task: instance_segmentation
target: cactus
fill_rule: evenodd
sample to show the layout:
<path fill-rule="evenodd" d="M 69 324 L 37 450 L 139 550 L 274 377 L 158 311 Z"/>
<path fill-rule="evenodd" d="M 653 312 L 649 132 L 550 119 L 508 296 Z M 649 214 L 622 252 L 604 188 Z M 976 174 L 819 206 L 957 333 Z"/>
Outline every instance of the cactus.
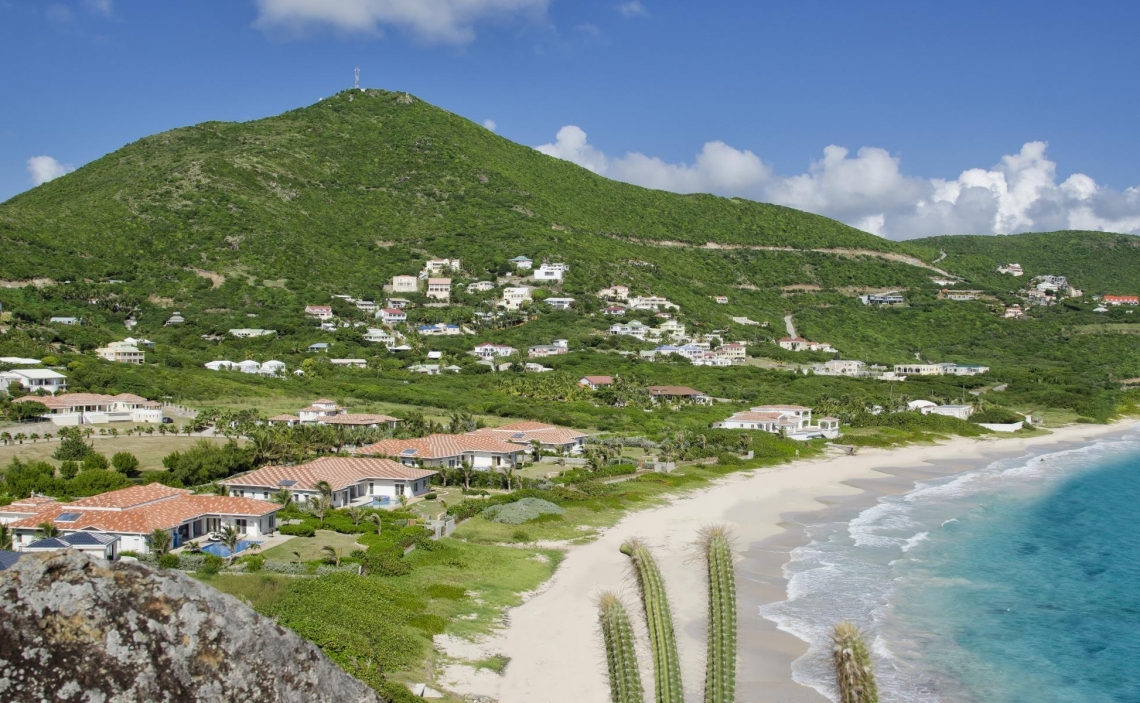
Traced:
<path fill-rule="evenodd" d="M 708 585 L 708 624 L 706 673 L 704 703 L 733 703 L 735 687 L 737 628 L 735 579 L 729 532 L 725 526 L 715 526 L 705 529 L 702 535 L 706 560 Z"/>
<path fill-rule="evenodd" d="M 638 540 L 630 540 L 622 545 L 620 551 L 630 557 L 638 583 L 645 612 L 654 666 L 655 695 L 657 703 L 683 703 L 684 698 L 682 689 L 680 663 L 674 631 L 673 621 L 664 583 L 656 563 L 647 547 Z"/>
<path fill-rule="evenodd" d="M 639 669 L 634 646 L 634 636 L 628 615 L 621 600 L 611 592 L 604 592 L 599 598 L 598 602 L 600 623 L 605 645 L 612 703 L 643 703 L 644 699 Z"/>
<path fill-rule="evenodd" d="M 849 622 L 841 622 L 834 627 L 832 635 L 832 655 L 840 697 L 840 703 L 878 703 L 878 697 L 870 655 L 862 634 L 856 626 Z"/>

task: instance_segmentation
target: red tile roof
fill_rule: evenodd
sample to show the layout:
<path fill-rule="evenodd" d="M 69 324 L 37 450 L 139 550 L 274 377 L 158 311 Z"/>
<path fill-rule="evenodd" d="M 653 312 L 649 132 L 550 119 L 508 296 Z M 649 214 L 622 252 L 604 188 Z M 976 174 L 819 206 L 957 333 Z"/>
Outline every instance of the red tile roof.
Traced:
<path fill-rule="evenodd" d="M 522 421 L 493 428 L 483 428 L 469 434 L 486 436 L 516 444 L 529 445 L 531 441 L 537 441 L 543 445 L 563 445 L 575 443 L 588 435 L 575 430 L 537 422 L 527 421 Z"/>
<path fill-rule="evenodd" d="M 189 495 L 191 491 L 184 489 L 169 487 L 159 483 L 143 484 L 79 499 L 68 504 L 69 507 L 82 507 L 90 509 L 113 510 L 121 510 L 181 495 Z"/>
<path fill-rule="evenodd" d="M 53 522 L 63 531 L 97 530 L 114 533 L 147 534 L 156 529 L 171 529 L 189 521 L 208 515 L 225 515 L 251 517 L 260 517 L 278 511 L 281 506 L 266 501 L 244 498 L 207 495 L 187 495 L 188 491 L 180 491 L 168 497 L 132 507 L 118 508 L 104 508 L 80 505 L 80 501 L 66 504 L 54 504 L 45 506 L 33 516 L 10 523 L 11 528 L 33 529 L 43 522 Z M 57 520 L 63 513 L 76 513 L 76 519 L 63 522 Z M 116 503 L 122 500 L 84 501 L 98 503 Z"/>
<path fill-rule="evenodd" d="M 27 396 L 13 400 L 13 402 L 39 402 L 51 409 L 66 409 L 78 406 L 107 405 L 121 403 L 151 407 L 159 407 L 160 403 L 148 400 L 138 395 L 125 393 L 112 396 L 100 394 L 82 393 L 67 393 L 54 396 Z"/>
<path fill-rule="evenodd" d="M 325 424 L 340 425 L 368 425 L 392 423 L 399 423 L 401 419 L 381 414 L 341 414 L 323 418 L 319 420 Z"/>
<path fill-rule="evenodd" d="M 357 454 L 398 457 L 403 456 L 415 459 L 436 459 L 462 456 L 464 454 L 478 451 L 503 454 L 511 454 L 523 451 L 519 446 L 501 441 L 493 437 L 475 434 L 456 435 L 436 434 L 417 439 L 386 439 L 357 450 Z M 404 453 L 414 449 L 414 453 Z"/>
<path fill-rule="evenodd" d="M 319 482 L 326 481 L 335 491 L 368 479 L 418 480 L 433 475 L 436 471 L 412 468 L 388 459 L 365 457 L 322 457 L 307 463 L 293 466 L 267 466 L 244 475 L 223 480 L 222 484 L 232 486 L 251 486 L 276 490 L 282 487 L 281 481 L 297 481 L 289 489 L 314 490 Z"/>
<path fill-rule="evenodd" d="M 584 380 L 594 385 L 610 385 L 614 382 L 612 376 L 588 376 L 583 377 Z"/>
<path fill-rule="evenodd" d="M 691 388 L 680 386 L 650 386 L 648 389 L 651 396 L 699 396 L 706 395 L 702 392 Z"/>

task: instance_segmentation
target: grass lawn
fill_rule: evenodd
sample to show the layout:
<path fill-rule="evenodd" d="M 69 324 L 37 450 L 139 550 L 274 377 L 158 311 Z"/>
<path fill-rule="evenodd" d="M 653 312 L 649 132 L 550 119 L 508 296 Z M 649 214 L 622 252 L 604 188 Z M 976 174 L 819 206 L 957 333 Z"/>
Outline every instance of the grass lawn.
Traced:
<path fill-rule="evenodd" d="M 324 546 L 331 546 L 342 551 L 343 556 L 348 556 L 352 551 L 363 548 L 356 544 L 357 535 L 342 534 L 328 530 L 317 530 L 315 537 L 295 537 L 285 543 L 260 552 L 266 559 L 270 560 L 290 562 L 297 559 L 294 551 L 300 552 L 302 562 L 322 559 L 325 555 L 321 551 Z"/>
<path fill-rule="evenodd" d="M 139 459 L 141 470 L 163 470 L 162 459 L 173 451 L 184 451 L 202 439 L 220 444 L 227 442 L 224 438 L 208 438 L 167 435 L 163 436 L 156 433 L 149 436 L 134 436 L 128 437 L 122 434 L 117 437 L 107 437 L 96 434 L 90 438 L 96 451 L 110 457 L 117 452 L 126 451 L 132 453 Z M 24 461 L 35 461 L 40 460 L 57 463 L 51 456 L 60 443 L 57 437 L 49 441 L 40 440 L 34 443 L 27 439 L 23 444 L 10 444 L 0 447 L 0 465 L 7 465 L 14 456 Z M 53 431 L 55 435 L 59 428 L 51 426 L 51 430 L 40 429 L 34 430 L 42 435 L 44 431 Z M 26 433 L 33 430 L 21 430 Z"/>
<path fill-rule="evenodd" d="M 269 416 L 286 413 L 295 415 L 298 410 L 309 406 L 318 397 L 312 396 L 282 396 L 204 402 L 186 403 L 197 408 L 216 408 L 222 410 L 240 410 L 253 408 L 264 415 Z M 415 411 L 423 413 L 425 418 L 432 421 L 446 423 L 450 421 L 451 411 L 445 409 L 404 404 L 366 401 L 343 397 L 333 399 L 351 413 L 372 413 L 393 415 L 399 412 Z M 514 421 L 514 419 L 488 415 L 475 415 L 475 419 L 487 426 L 496 426 Z"/>

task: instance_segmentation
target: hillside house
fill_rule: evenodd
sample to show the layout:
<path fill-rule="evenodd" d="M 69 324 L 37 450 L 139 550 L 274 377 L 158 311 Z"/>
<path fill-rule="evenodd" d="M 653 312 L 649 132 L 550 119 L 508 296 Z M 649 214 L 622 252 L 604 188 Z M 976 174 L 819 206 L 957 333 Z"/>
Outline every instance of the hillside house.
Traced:
<path fill-rule="evenodd" d="M 905 303 L 905 297 L 898 293 L 882 293 L 878 294 L 871 294 L 860 296 L 860 300 L 866 305 L 889 306 L 900 305 Z"/>
<path fill-rule="evenodd" d="M 635 310 L 649 310 L 656 311 L 672 309 L 681 309 L 677 305 L 660 296 L 643 296 L 629 299 L 629 308 Z"/>
<path fill-rule="evenodd" d="M 144 364 L 145 360 L 145 353 L 136 347 L 125 342 L 111 342 L 105 347 L 99 348 L 95 350 L 96 356 L 105 360 L 117 363 L 124 363 L 138 365 Z"/>
<path fill-rule="evenodd" d="M 594 376 L 585 376 L 578 380 L 578 385 L 589 388 L 596 391 L 600 388 L 607 387 L 613 385 L 614 381 L 613 376 L 592 375 Z"/>
<path fill-rule="evenodd" d="M 1102 300 L 1104 304 L 1112 306 L 1119 306 L 1124 305 L 1135 306 L 1140 305 L 1140 297 L 1133 295 L 1105 295 Z"/>
<path fill-rule="evenodd" d="M 667 319 L 656 328 L 659 335 L 667 335 L 675 339 L 685 338 L 686 334 L 686 326 L 675 319 Z"/>
<path fill-rule="evenodd" d="M 178 312 L 174 312 L 168 320 L 164 323 L 164 327 L 175 326 L 180 325 L 185 323 L 185 318 Z"/>
<path fill-rule="evenodd" d="M 1055 293 L 1067 290 L 1069 285 L 1066 277 L 1057 275 L 1042 275 L 1034 278 L 1036 285 L 1036 289 L 1043 292 L 1051 292 Z"/>
<path fill-rule="evenodd" d="M 682 386 L 649 386 L 648 389 L 652 402 L 656 403 L 663 402 L 676 402 L 687 401 L 699 404 L 711 404 L 712 400 L 708 395 L 700 391 L 690 388 Z"/>
<path fill-rule="evenodd" d="M 384 324 L 390 325 L 405 322 L 407 318 L 407 314 L 404 310 L 395 308 L 385 308 L 378 311 L 376 315 Z"/>
<path fill-rule="evenodd" d="M 506 345 L 502 345 L 486 342 L 477 345 L 469 354 L 477 357 L 485 361 L 492 361 L 497 358 L 507 357 L 516 354 L 518 350 L 516 348 Z"/>
<path fill-rule="evenodd" d="M 530 373 L 541 373 L 554 371 L 552 368 L 543 366 L 541 364 L 534 362 L 527 362 L 524 366 L 524 371 Z"/>
<path fill-rule="evenodd" d="M 930 410 L 930 414 L 942 415 L 963 420 L 967 420 L 974 413 L 974 408 L 970 405 L 938 405 Z"/>
<path fill-rule="evenodd" d="M 416 293 L 419 289 L 419 280 L 416 276 L 410 275 L 396 275 L 392 277 L 390 287 L 392 293 Z"/>
<path fill-rule="evenodd" d="M 539 268 L 534 270 L 532 275 L 535 281 L 559 281 L 563 280 L 563 275 L 566 270 L 563 264 L 542 264 Z"/>
<path fill-rule="evenodd" d="M 417 373 L 427 375 L 441 375 L 442 371 L 442 368 L 440 364 L 415 364 L 408 367 L 407 370 L 412 373 Z"/>
<path fill-rule="evenodd" d="M 0 372 L 0 394 L 7 394 L 12 384 L 19 384 L 21 391 L 27 393 L 35 393 L 42 390 L 54 396 L 66 390 L 67 380 L 66 376 L 50 369 L 32 369 L 18 370 Z"/>
<path fill-rule="evenodd" d="M 575 305 L 575 298 L 557 297 L 545 298 L 544 302 L 552 308 L 556 310 L 569 310 Z"/>
<path fill-rule="evenodd" d="M 151 423 L 161 423 L 163 417 L 162 404 L 133 394 L 122 393 L 114 396 L 88 393 L 65 393 L 53 396 L 27 396 L 13 400 L 12 403 L 35 402 L 43 404 L 49 410 L 43 417 L 57 426 L 72 426 L 118 422 Z"/>
<path fill-rule="evenodd" d="M 1024 273 L 1022 266 L 1017 263 L 1011 263 L 997 268 L 998 273 L 1011 275 L 1017 277 L 1022 276 Z"/>
<path fill-rule="evenodd" d="M 307 351 L 314 353 L 327 353 L 331 346 L 331 344 L 326 342 L 318 342 L 308 346 Z"/>
<path fill-rule="evenodd" d="M 503 307 L 509 310 L 517 310 L 525 304 L 532 300 L 531 287 L 520 286 L 518 287 L 508 287 L 503 290 L 503 298 L 498 303 L 499 307 Z"/>
<path fill-rule="evenodd" d="M 409 307 L 413 307 L 410 300 L 402 298 L 394 297 L 392 298 L 387 298 L 385 303 L 387 308 L 391 309 L 404 310 L 408 309 Z"/>
<path fill-rule="evenodd" d="M 49 319 L 49 324 L 56 324 L 68 326 L 72 326 L 79 325 L 81 321 L 79 318 L 67 316 L 54 316 Z"/>
<path fill-rule="evenodd" d="M 939 298 L 952 301 L 961 302 L 973 301 L 978 299 L 982 292 L 978 290 L 958 290 L 944 289 L 940 291 Z"/>
<path fill-rule="evenodd" d="M 533 261 L 527 257 L 520 255 L 509 260 L 509 263 L 519 270 L 530 270 L 533 265 Z"/>
<path fill-rule="evenodd" d="M 335 366 L 349 368 L 367 368 L 367 360 L 362 358 L 346 358 L 344 359 L 329 359 L 329 363 Z"/>
<path fill-rule="evenodd" d="M 1004 308 L 1002 317 L 1006 319 L 1025 319 L 1025 313 L 1021 306 L 1017 304 L 1015 304 L 1008 307 Z"/>
<path fill-rule="evenodd" d="M 495 437 L 473 434 L 436 434 L 416 439 L 386 439 L 357 450 L 356 454 L 362 456 L 377 456 L 388 457 L 406 466 L 457 468 L 465 461 L 478 470 L 493 470 L 517 466 L 525 456 L 526 448 L 509 443 Z"/>
<path fill-rule="evenodd" d="M 821 364 L 814 365 L 813 370 L 819 375 L 857 377 L 862 377 L 868 374 L 867 363 L 857 360 L 846 360 L 834 359 Z"/>
<path fill-rule="evenodd" d="M 357 300 L 353 303 L 355 307 L 363 312 L 371 314 L 376 312 L 379 307 L 375 301 L 365 300 Z"/>
<path fill-rule="evenodd" d="M 719 304 L 727 304 L 729 301 L 728 297 L 723 295 L 717 295 L 713 297 L 714 301 Z"/>
<path fill-rule="evenodd" d="M 331 306 L 325 305 L 308 305 L 305 309 L 305 313 L 307 316 L 322 320 L 331 320 L 334 316 Z"/>
<path fill-rule="evenodd" d="M 459 259 L 450 259 L 443 258 L 439 259 L 430 259 L 425 263 L 424 270 L 430 274 L 437 274 L 446 271 L 457 271 L 461 270 L 461 263 Z"/>
<path fill-rule="evenodd" d="M 836 353 L 838 351 L 826 342 L 818 342 L 810 341 L 801 337 L 785 337 L 778 340 L 778 345 L 784 349 L 795 352 L 809 351 L 818 352 Z"/>
<path fill-rule="evenodd" d="M 920 362 L 918 363 L 896 364 L 894 370 L 896 374 L 922 376 L 938 376 L 945 375 L 968 376 L 981 375 L 989 371 L 989 367 L 977 365 L 960 365 L 953 363 L 938 363 Z"/>
<path fill-rule="evenodd" d="M 274 336 L 277 334 L 276 330 L 253 328 L 234 328 L 227 331 L 232 337 L 244 339 L 249 338 L 254 338 L 266 336 Z"/>
<path fill-rule="evenodd" d="M 722 421 L 713 424 L 713 428 L 756 430 L 783 435 L 790 439 L 801 441 L 819 438 L 835 439 L 839 434 L 839 419 L 830 417 L 821 418 L 813 424 L 811 409 L 804 406 L 792 405 L 753 406 L 749 411 L 737 413 Z"/>
<path fill-rule="evenodd" d="M 363 337 L 365 342 L 376 343 L 380 343 L 389 348 L 393 346 L 397 343 L 398 339 L 397 335 L 393 332 L 378 328 L 368 328 Z"/>
<path fill-rule="evenodd" d="M 565 340 L 557 340 L 556 343 L 548 345 L 539 345 L 533 346 L 528 349 L 528 358 L 542 358 L 551 356 L 562 355 L 569 353 L 568 345 L 565 342 Z M 557 341 L 564 342 L 558 345 Z"/>
<path fill-rule="evenodd" d="M 623 323 L 616 323 L 609 328 L 609 333 L 613 335 L 630 336 L 644 341 L 651 334 L 652 328 L 637 320 L 635 320 L 627 324 Z"/>
<path fill-rule="evenodd" d="M 426 297 L 446 302 L 450 300 L 451 278 L 429 278 L 427 284 Z"/>
<path fill-rule="evenodd" d="M 466 290 L 468 294 L 491 291 L 495 289 L 495 283 L 488 281 L 478 281 L 467 285 Z"/>
<path fill-rule="evenodd" d="M 626 312 L 626 308 L 619 306 L 607 306 L 602 311 L 604 315 L 619 317 L 624 316 Z"/>
<path fill-rule="evenodd" d="M 716 349 L 716 353 L 720 356 L 727 359 L 734 364 L 741 364 L 745 363 L 747 359 L 746 350 L 746 344 L 738 342 L 723 344 Z"/>
<path fill-rule="evenodd" d="M 433 325 L 422 325 L 417 328 L 417 333 L 423 336 L 454 336 L 463 334 L 462 328 L 456 324 L 438 323 Z"/>
<path fill-rule="evenodd" d="M 624 301 L 629 299 L 629 288 L 623 285 L 616 285 L 600 290 L 596 295 L 605 300 L 619 300 Z"/>
<path fill-rule="evenodd" d="M 303 464 L 288 466 L 267 466 L 243 475 L 218 482 L 229 488 L 231 495 L 238 496 L 246 495 L 270 497 L 282 488 L 290 490 L 295 502 L 299 504 L 318 499 L 322 482 L 332 488 L 332 507 L 379 505 L 404 496 L 410 499 L 430 492 L 430 478 L 439 472 L 404 465 L 389 459 L 370 457 L 322 457 Z"/>
<path fill-rule="evenodd" d="M 282 506 L 262 499 L 211 495 L 195 495 L 188 489 L 170 488 L 157 482 L 122 489 L 63 503 L 52 500 L 27 504 L 25 517 L 9 522 L 8 527 L 14 532 L 14 550 L 19 551 L 39 540 L 39 524 L 53 524 L 65 539 L 82 531 L 119 538 L 119 551 L 150 552 L 150 536 L 156 529 L 170 533 L 174 548 L 231 525 L 246 539 L 254 539 L 272 534 L 276 529 L 276 513 Z M 13 508 L 15 502 L 4 510 Z"/>

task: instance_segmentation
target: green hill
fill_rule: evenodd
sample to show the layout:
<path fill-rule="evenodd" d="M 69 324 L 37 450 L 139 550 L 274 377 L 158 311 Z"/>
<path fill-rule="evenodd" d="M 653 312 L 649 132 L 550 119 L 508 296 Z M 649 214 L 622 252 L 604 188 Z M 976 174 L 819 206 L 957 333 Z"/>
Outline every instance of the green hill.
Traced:
<path fill-rule="evenodd" d="M 947 255 L 938 265 L 970 280 L 972 284 L 989 288 L 1002 289 L 1019 285 L 1035 276 L 1049 274 L 1067 276 L 1072 283 L 1089 294 L 1121 293 L 1140 294 L 1140 236 L 1084 231 L 1060 231 L 1056 232 L 995 236 L 944 236 L 907 241 L 907 247 L 926 258 L 944 251 Z M 997 274 L 997 266 L 1017 262 L 1025 269 L 1025 277 L 1015 284 L 1010 276 Z"/>
<path fill-rule="evenodd" d="M 700 195 L 677 195 L 614 182 L 501 137 L 465 119 L 401 93 L 347 91 L 301 109 L 249 123 L 207 123 L 147 137 L 0 205 L 0 237 L 12 254 L 0 258 L 0 276 L 16 280 L 52 273 L 52 279 L 132 278 L 173 268 L 192 267 L 257 279 L 360 284 L 398 272 L 389 245 L 433 246 L 431 254 L 481 259 L 527 251 L 531 256 L 589 254 L 599 239 L 767 245 L 801 248 L 848 247 L 896 253 L 901 247 L 829 219 L 778 206 Z"/>

